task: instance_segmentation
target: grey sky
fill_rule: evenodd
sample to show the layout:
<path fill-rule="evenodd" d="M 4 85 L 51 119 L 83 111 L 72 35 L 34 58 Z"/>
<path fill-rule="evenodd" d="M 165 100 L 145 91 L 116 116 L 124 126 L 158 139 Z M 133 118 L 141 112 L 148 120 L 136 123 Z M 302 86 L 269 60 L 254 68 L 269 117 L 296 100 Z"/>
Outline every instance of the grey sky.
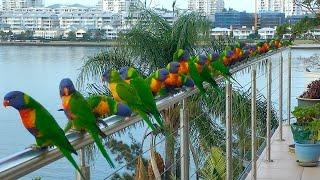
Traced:
<path fill-rule="evenodd" d="M 228 8 L 230 8 L 229 7 L 240 11 L 244 11 L 245 10 L 249 12 L 253 12 L 254 10 L 254 0 L 225 0 L 225 7 Z M 48 5 L 59 3 L 64 4 L 66 3 L 64 2 L 69 2 L 66 4 L 70 4 L 79 3 L 85 5 L 91 6 L 95 6 L 97 4 L 98 0 L 70 0 L 66 1 L 62 0 L 45 0 L 46 7 Z M 152 6 L 163 7 L 170 9 L 171 9 L 171 5 L 173 0 L 152 0 Z M 177 6 L 181 8 L 187 8 L 187 0 L 177 0 Z M 149 2 L 150 2 L 150 0 L 146 0 Z"/>

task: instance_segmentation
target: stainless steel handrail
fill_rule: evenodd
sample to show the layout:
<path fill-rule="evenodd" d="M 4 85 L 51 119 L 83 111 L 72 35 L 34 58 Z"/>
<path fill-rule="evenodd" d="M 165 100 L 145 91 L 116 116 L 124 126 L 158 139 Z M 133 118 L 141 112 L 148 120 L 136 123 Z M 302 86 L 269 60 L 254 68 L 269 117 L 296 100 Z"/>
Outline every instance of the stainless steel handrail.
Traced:
<path fill-rule="evenodd" d="M 46 151 L 27 149 L 0 160 L 0 179 L 16 179 L 36 170 L 57 160 L 63 157 L 59 150 L 55 148 L 53 148 Z M 141 121 L 140 117 L 135 115 L 128 120 L 124 121 L 123 118 L 116 116 L 111 116 L 103 120 L 110 126 L 102 129 L 107 135 L 109 135 L 121 130 L 134 124 Z M 157 106 L 160 111 L 167 108 L 174 104 L 181 102 L 182 100 L 195 94 L 199 92 L 197 88 L 185 90 L 157 101 Z M 76 133 L 70 133 L 66 135 L 70 142 L 76 150 L 93 143 L 93 141 L 90 136 L 91 135 L 86 134 L 82 136 Z M 281 49 L 274 51 L 268 53 L 250 60 L 246 63 L 241 64 L 231 70 L 233 74 L 246 68 L 251 66 L 253 64 L 266 59 L 266 58 L 288 49 L 289 48 L 281 48 Z M 217 80 L 222 80 L 222 78 L 218 78 Z"/>

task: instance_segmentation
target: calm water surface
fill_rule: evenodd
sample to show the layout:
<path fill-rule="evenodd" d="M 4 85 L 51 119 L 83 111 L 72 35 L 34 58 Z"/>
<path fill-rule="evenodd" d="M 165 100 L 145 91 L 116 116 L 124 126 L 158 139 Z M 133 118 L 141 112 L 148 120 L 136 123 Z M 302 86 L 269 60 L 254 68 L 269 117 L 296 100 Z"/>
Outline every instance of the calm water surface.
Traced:
<path fill-rule="evenodd" d="M 64 114 L 56 110 L 60 107 L 60 99 L 58 91 L 58 86 L 61 79 L 67 77 L 75 80 L 78 74 L 78 70 L 82 63 L 84 58 L 99 52 L 102 48 L 86 47 L 44 47 L 0 46 L 0 100 L 8 92 L 14 90 L 18 90 L 26 92 L 44 105 L 52 114 L 63 128 L 66 121 Z M 16 110 L 12 108 L 6 108 L 0 107 L 0 158 L 2 158 L 22 150 L 30 144 L 34 143 L 34 138 L 25 129 L 21 123 L 20 118 Z M 293 85 L 292 102 L 296 105 L 295 98 L 300 94 L 307 83 L 312 80 L 319 77 L 311 77 L 306 75 L 304 69 L 305 65 L 300 58 L 302 57 L 306 58 L 316 55 L 320 55 L 320 50 L 294 50 L 292 54 L 293 56 L 293 76 L 300 77 L 305 77 L 306 79 L 297 78 L 293 80 Z M 39 176 L 45 179 L 74 179 L 74 168 L 64 159 L 60 160 L 26 176 L 21 179 L 31 179 L 34 177 Z M 92 168 L 92 179 L 104 179 L 110 172 L 110 168 L 97 152 L 95 164 Z M 265 94 L 266 76 L 263 75 L 265 71 L 263 68 L 258 71 L 259 80 L 257 82 L 262 94 Z M 250 74 L 243 72 L 236 76 L 236 77 L 241 84 L 247 84 L 250 80 Z M 277 77 L 277 59 L 279 59 L 279 54 L 273 57 L 274 61 L 273 65 L 274 69 L 273 78 Z M 141 131 L 135 130 L 132 134 L 140 134 L 136 138 L 141 140 Z M 276 102 L 278 96 L 276 91 L 273 91 L 273 101 Z M 277 79 L 272 87 L 276 89 L 278 85 Z M 284 89 L 288 81 L 284 81 Z M 283 53 L 286 59 L 287 53 Z M 285 73 L 287 68 L 284 68 Z"/>

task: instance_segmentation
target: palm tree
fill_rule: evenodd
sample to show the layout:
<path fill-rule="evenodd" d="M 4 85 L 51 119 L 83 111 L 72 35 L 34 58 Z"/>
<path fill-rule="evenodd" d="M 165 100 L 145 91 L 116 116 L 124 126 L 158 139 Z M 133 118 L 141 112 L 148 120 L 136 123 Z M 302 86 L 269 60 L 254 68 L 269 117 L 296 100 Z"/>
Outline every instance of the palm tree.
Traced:
<path fill-rule="evenodd" d="M 101 73 L 106 67 L 111 68 L 119 68 L 119 66 L 132 66 L 138 69 L 143 75 L 147 75 L 157 68 L 165 67 L 172 59 L 174 53 L 178 48 L 187 49 L 192 49 L 196 47 L 200 44 L 210 44 L 209 38 L 207 38 L 209 34 L 210 24 L 209 20 L 197 13 L 185 13 L 178 17 L 176 21 L 172 24 L 152 10 L 145 9 L 140 11 L 140 18 L 137 23 L 131 30 L 126 33 L 122 33 L 117 41 L 117 47 L 100 53 L 93 57 L 88 58 L 88 59 L 82 67 L 78 79 L 78 85 L 83 88 L 89 80 L 100 78 Z"/>
<path fill-rule="evenodd" d="M 119 68 L 122 66 L 132 66 L 138 69 L 143 75 L 147 75 L 157 68 L 165 67 L 167 63 L 172 62 L 173 53 L 180 48 L 195 51 L 201 46 L 210 47 L 217 51 L 221 51 L 221 43 L 229 45 L 234 41 L 229 39 L 225 40 L 221 39 L 219 44 L 212 44 L 209 37 L 210 22 L 205 18 L 196 13 L 186 13 L 179 16 L 172 25 L 165 19 L 151 10 L 144 10 L 140 12 L 140 18 L 138 22 L 129 32 L 121 34 L 117 42 L 117 47 L 111 49 L 100 53 L 87 59 L 84 64 L 79 75 L 77 83 L 81 88 L 88 87 L 90 92 L 95 93 L 100 93 L 106 90 L 95 82 L 100 82 L 100 77 L 105 68 Z M 223 145 L 225 141 L 224 136 L 225 131 L 222 125 L 225 105 L 223 100 L 225 95 L 216 93 L 211 89 L 207 89 L 210 95 L 205 99 L 197 94 L 188 98 L 187 105 L 190 112 L 190 126 L 191 150 L 197 169 L 205 165 L 211 167 L 214 158 L 219 155 L 207 156 L 212 152 L 212 148 L 218 145 L 222 145 L 220 149 L 225 149 Z M 239 131 L 234 134 L 239 140 L 235 143 L 239 146 L 240 152 L 237 152 L 240 158 L 245 157 L 247 133 L 246 129 L 250 128 L 250 123 L 243 118 L 250 116 L 249 107 L 240 105 L 245 101 L 250 106 L 250 96 L 240 91 L 236 91 L 233 95 L 237 101 L 233 101 L 239 109 L 238 113 L 234 113 L 235 121 L 235 126 L 239 127 Z M 175 146 L 179 146 L 176 142 L 176 133 L 166 139 L 166 148 L 165 161 L 166 169 L 169 169 L 166 175 L 166 179 L 172 178 L 173 173 L 172 164 L 176 161 Z M 173 106 L 161 112 L 164 118 L 166 126 L 172 134 L 178 129 L 179 119 L 179 105 L 171 105 Z M 258 117 L 262 123 L 263 121 L 265 109 L 262 102 L 258 109 Z M 211 173 L 212 169 L 205 167 L 201 175 L 205 172 Z M 213 151 L 217 154 L 221 151 Z M 93 81 L 94 83 L 86 84 Z M 218 164 L 214 166 L 220 167 Z M 239 171 L 243 170 L 240 167 Z"/>

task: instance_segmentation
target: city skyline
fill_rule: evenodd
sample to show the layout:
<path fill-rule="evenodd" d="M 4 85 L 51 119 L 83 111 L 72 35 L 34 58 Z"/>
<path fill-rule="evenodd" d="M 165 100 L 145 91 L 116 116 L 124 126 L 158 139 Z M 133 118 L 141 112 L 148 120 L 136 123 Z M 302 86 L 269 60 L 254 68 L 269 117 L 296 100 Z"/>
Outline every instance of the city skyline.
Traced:
<path fill-rule="evenodd" d="M 243 1 L 235 0 L 225 0 L 225 8 L 227 9 L 231 8 L 240 11 L 254 12 L 254 0 L 244 0 L 248 2 L 247 3 L 243 3 Z M 96 6 L 99 0 L 68 0 L 68 3 L 63 2 L 65 1 L 59 0 L 45 0 L 45 6 L 48 6 L 54 4 L 74 4 L 76 3 L 88 6 Z M 159 8 L 163 7 L 169 9 L 171 9 L 172 0 L 162 0 L 164 1 L 158 0 L 152 0 L 151 7 L 159 7 Z M 185 9 L 187 9 L 188 3 L 187 5 L 187 0 L 177 0 L 176 3 L 177 7 Z M 150 0 L 147 0 L 147 4 L 150 4 Z"/>

